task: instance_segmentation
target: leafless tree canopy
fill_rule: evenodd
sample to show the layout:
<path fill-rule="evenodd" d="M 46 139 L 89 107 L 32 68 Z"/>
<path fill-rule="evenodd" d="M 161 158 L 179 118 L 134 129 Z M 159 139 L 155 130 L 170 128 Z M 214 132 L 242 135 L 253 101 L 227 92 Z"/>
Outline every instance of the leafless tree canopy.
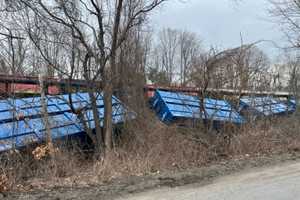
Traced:
<path fill-rule="evenodd" d="M 290 57 L 286 60 L 285 67 L 288 67 L 289 75 L 289 89 L 294 92 L 295 96 L 299 96 L 299 78 L 300 78 L 298 70 L 299 66 L 299 61 L 298 63 L 299 58 L 300 38 L 300 0 L 270 0 L 272 7 L 270 11 L 273 16 L 281 26 L 284 33 L 287 39 L 290 43 L 289 50 L 295 51 L 290 53 Z M 296 55 L 293 53 L 296 52 Z"/>
<path fill-rule="evenodd" d="M 300 46 L 300 37 L 299 33 L 300 27 L 300 20 L 299 22 L 300 14 L 300 1 L 298 0 L 270 0 L 270 4 L 271 3 L 273 7 L 270 11 L 272 15 L 278 19 L 280 24 L 282 25 L 282 29 L 290 43 L 291 43 L 293 48 L 294 47 L 299 48 Z"/>
<path fill-rule="evenodd" d="M 152 82 L 161 84 L 166 85 L 177 83 L 183 85 L 188 85 L 190 81 L 191 70 L 195 60 L 198 55 L 202 50 L 202 43 L 197 34 L 191 32 L 178 30 L 174 29 L 167 28 L 160 31 L 157 41 L 153 46 L 152 63 L 149 70 L 149 78 Z"/>
<path fill-rule="evenodd" d="M 124 52 L 124 45 L 129 42 L 129 36 L 133 36 L 132 30 L 142 26 L 147 21 L 147 13 L 162 4 L 166 0 L 119 0 L 113 1 L 107 0 L 80 0 L 52 1 L 33 0 L 29 1 L 22 0 L 12 1 L 9 0 L 2 3 L 2 7 L 1 14 L 5 20 L 1 20 L 1 35 L 6 39 L 9 56 L 3 56 L 2 61 L 5 65 L 1 66 L 7 68 L 14 74 L 18 71 L 24 61 L 24 57 L 26 49 L 23 45 L 26 41 L 31 49 L 29 55 L 33 55 L 29 65 L 42 67 L 42 65 L 48 70 L 48 76 L 57 76 L 71 79 L 76 78 L 85 79 L 89 85 L 88 90 L 91 101 L 96 130 L 96 135 L 92 134 L 92 131 L 86 121 L 84 113 L 84 108 L 77 110 L 72 105 L 72 97 L 69 98 L 73 112 L 79 115 L 87 133 L 97 147 L 105 147 L 112 149 L 112 94 L 118 85 L 121 71 L 124 71 L 121 66 L 119 61 L 120 53 Z M 95 92 L 103 91 L 105 108 L 103 124 L 104 124 L 104 131 L 102 131 L 96 101 L 97 96 Z M 4 60 L 10 58 L 10 60 Z"/>

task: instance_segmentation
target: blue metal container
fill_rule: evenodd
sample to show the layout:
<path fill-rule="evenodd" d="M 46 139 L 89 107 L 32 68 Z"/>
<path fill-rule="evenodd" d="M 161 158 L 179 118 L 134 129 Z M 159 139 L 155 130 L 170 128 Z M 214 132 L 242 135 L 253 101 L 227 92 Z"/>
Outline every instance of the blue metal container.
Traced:
<path fill-rule="evenodd" d="M 264 116 L 265 117 L 277 115 L 284 115 L 295 111 L 294 109 L 285 103 L 280 101 L 281 100 L 272 97 L 268 97 L 266 96 L 264 97 L 244 97 L 240 99 L 240 104 L 239 111 L 243 113 L 246 113 L 250 114 L 255 117 L 260 117 Z"/>
<path fill-rule="evenodd" d="M 295 112 L 297 108 L 296 98 L 292 97 L 292 98 L 288 100 L 288 105 L 293 112 Z"/>
<path fill-rule="evenodd" d="M 14 148 L 20 148 L 30 144 L 44 141 L 46 137 L 46 132 L 43 119 L 41 114 L 42 112 L 40 97 L 32 97 L 34 98 L 11 99 L 0 100 L 0 151 L 5 151 Z M 69 95 L 58 95 L 56 96 L 47 96 L 47 108 L 49 117 L 49 121 L 52 137 L 54 140 L 83 134 L 84 130 L 83 126 L 77 116 L 71 112 L 71 109 L 69 105 Z M 76 109 L 81 108 L 85 108 L 85 117 L 88 123 L 89 128 L 94 129 L 95 125 L 91 109 L 89 95 L 86 93 L 73 93 L 72 98 L 73 104 Z M 122 123 L 126 120 L 136 118 L 135 113 L 130 111 L 114 96 L 112 100 L 113 108 L 113 123 L 116 124 Z M 97 104 L 101 121 L 101 126 L 103 125 L 104 109 L 103 96 L 99 93 L 97 96 Z"/>
<path fill-rule="evenodd" d="M 172 92 L 156 90 L 154 97 L 150 101 L 152 107 L 163 122 L 168 123 L 172 122 L 178 119 L 199 119 L 210 120 L 218 122 L 228 122 L 237 124 L 241 124 L 245 122 L 244 118 L 238 114 L 235 110 L 227 101 L 208 98 L 204 98 L 204 110 L 201 109 L 201 103 L 199 98 L 195 96 L 192 96 L 176 92 Z"/>

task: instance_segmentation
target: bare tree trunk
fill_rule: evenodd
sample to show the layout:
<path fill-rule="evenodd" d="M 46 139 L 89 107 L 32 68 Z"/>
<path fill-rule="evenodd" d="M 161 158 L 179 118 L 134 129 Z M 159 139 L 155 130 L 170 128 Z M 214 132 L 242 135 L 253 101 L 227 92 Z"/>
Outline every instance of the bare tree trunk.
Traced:
<path fill-rule="evenodd" d="M 112 150 L 112 127 L 112 101 L 113 89 L 112 84 L 108 83 L 106 83 L 104 89 L 104 128 L 105 146 L 105 150 L 108 152 Z"/>
<path fill-rule="evenodd" d="M 119 37 L 119 31 L 121 19 L 122 10 L 123 4 L 123 0 L 118 0 L 115 16 L 113 28 L 112 42 L 111 47 L 110 64 L 110 68 L 107 73 L 104 85 L 104 116 L 105 146 L 105 150 L 109 152 L 110 151 L 112 150 L 112 135 L 113 131 L 112 122 L 112 98 L 114 85 L 115 81 L 113 76 L 116 76 L 118 71 L 116 63 L 116 57 L 118 45 Z"/>
<path fill-rule="evenodd" d="M 96 138 L 96 149 L 97 153 L 101 153 L 104 148 L 103 143 L 103 133 L 101 127 L 99 113 L 97 104 L 97 100 L 93 91 L 89 91 L 89 95 L 91 102 L 93 115 L 95 124 Z"/>
<path fill-rule="evenodd" d="M 44 76 L 43 74 L 40 74 L 39 78 L 40 84 L 41 95 L 41 99 L 42 113 L 45 127 L 46 131 L 46 142 L 49 149 L 52 149 L 53 143 L 52 145 L 51 129 L 50 131 L 49 118 L 47 108 L 47 102 L 45 94 Z"/>

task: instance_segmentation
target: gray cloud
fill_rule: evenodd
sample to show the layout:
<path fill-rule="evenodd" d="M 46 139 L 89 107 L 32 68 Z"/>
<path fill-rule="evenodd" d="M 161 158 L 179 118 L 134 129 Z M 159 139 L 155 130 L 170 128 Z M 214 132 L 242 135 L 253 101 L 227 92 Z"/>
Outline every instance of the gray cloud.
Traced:
<path fill-rule="evenodd" d="M 206 46 L 217 46 L 221 48 L 227 48 L 234 47 L 240 44 L 240 34 L 241 32 L 245 43 L 260 40 L 272 40 L 276 42 L 280 45 L 283 45 L 284 39 L 279 27 L 270 20 L 272 20 L 267 12 L 268 4 L 265 0 L 253 0 L 243 1 L 242 3 L 236 4 L 231 0 L 186 0 L 184 4 L 182 1 L 176 1 L 170 2 L 161 9 L 160 9 L 152 16 L 152 22 L 155 26 L 156 31 L 163 27 L 168 27 L 182 29 L 198 33 L 200 37 L 204 40 Z M 260 46 L 265 51 L 273 58 L 279 51 L 271 45 L 266 43 Z"/>

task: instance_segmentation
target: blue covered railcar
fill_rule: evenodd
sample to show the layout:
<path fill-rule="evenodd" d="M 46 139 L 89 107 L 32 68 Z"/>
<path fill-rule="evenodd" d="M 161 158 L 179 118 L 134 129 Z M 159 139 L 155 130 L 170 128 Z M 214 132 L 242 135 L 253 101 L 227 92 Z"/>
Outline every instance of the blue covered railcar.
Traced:
<path fill-rule="evenodd" d="M 215 122 L 219 122 L 223 123 L 228 122 L 236 124 L 241 124 L 245 122 L 244 118 L 237 113 L 233 107 L 225 100 L 220 100 L 209 98 L 204 98 L 204 106 L 201 106 L 201 101 L 197 96 L 193 96 L 175 92 L 164 91 L 156 90 L 154 97 L 150 101 L 153 109 L 154 109 L 158 116 L 163 122 L 168 123 L 173 122 L 180 119 L 184 120 L 187 119 L 199 119 L 210 120 Z"/>
<path fill-rule="evenodd" d="M 240 100 L 239 112 L 243 113 L 243 115 L 247 115 L 250 116 L 250 115 L 255 118 L 258 117 L 265 117 L 281 115 L 285 115 L 294 112 L 295 110 L 294 108 L 283 102 L 278 99 L 272 97 L 266 96 L 262 97 L 242 97 Z"/>
<path fill-rule="evenodd" d="M 288 105 L 293 112 L 294 112 L 298 109 L 297 108 L 296 98 L 292 97 L 294 98 L 290 98 L 288 101 Z"/>
<path fill-rule="evenodd" d="M 11 99 L 0 100 L 0 151 L 5 151 L 14 148 L 21 148 L 30 144 L 44 141 L 46 137 L 44 121 L 41 114 L 42 112 L 40 97 L 35 97 L 31 98 Z M 59 95 L 57 96 L 47 96 L 47 109 L 49 117 L 49 123 L 53 140 L 54 139 L 58 139 L 80 135 L 84 134 L 84 129 L 77 115 L 73 114 L 69 105 L 69 95 Z M 76 109 L 81 108 L 85 108 L 85 117 L 90 128 L 95 128 L 93 117 L 90 105 L 89 95 L 86 93 L 75 93 L 71 95 L 73 105 Z M 126 119 L 131 119 L 135 117 L 134 113 L 129 111 L 115 96 L 112 100 L 113 108 L 113 124 L 123 123 Z M 103 119 L 104 113 L 104 109 L 103 96 L 99 93 L 97 96 L 97 102 L 100 118 Z M 104 124 L 101 119 L 101 125 Z"/>

